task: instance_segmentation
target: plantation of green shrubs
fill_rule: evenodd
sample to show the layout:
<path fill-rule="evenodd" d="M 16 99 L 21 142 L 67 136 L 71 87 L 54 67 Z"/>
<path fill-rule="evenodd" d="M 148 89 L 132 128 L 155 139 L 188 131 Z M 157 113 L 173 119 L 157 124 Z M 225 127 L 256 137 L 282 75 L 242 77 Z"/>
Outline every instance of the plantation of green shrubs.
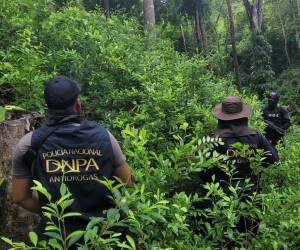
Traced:
<path fill-rule="evenodd" d="M 44 82 L 54 75 L 66 75 L 82 84 L 83 116 L 97 120 L 105 127 L 109 128 L 118 139 L 135 178 L 134 188 L 126 188 L 121 185 L 113 185 L 110 180 L 103 183 L 111 189 L 117 207 L 108 210 L 105 218 L 93 218 L 86 231 L 79 231 L 67 239 L 53 228 L 48 230 L 53 238 L 48 242 L 39 241 L 34 233 L 30 233 L 30 240 L 26 243 L 16 243 L 14 239 L 1 238 L 13 249 L 66 249 L 66 245 L 74 244 L 79 237 L 83 237 L 85 242 L 79 249 L 113 249 L 117 246 L 121 249 L 169 250 L 226 249 L 228 240 L 233 244 L 232 249 L 300 249 L 300 219 L 299 214 L 300 187 L 299 183 L 300 171 L 299 149 L 300 145 L 300 129 L 296 124 L 289 129 L 284 141 L 279 146 L 280 162 L 263 170 L 261 178 L 262 192 L 246 202 L 236 195 L 238 188 L 232 185 L 233 195 L 226 195 L 217 183 L 199 183 L 198 171 L 223 163 L 221 156 L 208 154 L 218 140 L 212 137 L 216 122 L 211 112 L 213 107 L 227 95 L 238 95 L 231 76 L 217 76 L 211 71 L 206 59 L 200 55 L 189 57 L 181 54 L 174 49 L 171 41 L 157 37 L 153 40 L 143 34 L 143 30 L 138 21 L 119 13 L 107 19 L 100 10 L 88 12 L 76 2 L 60 9 L 50 1 L 40 0 L 2 0 L 0 4 L 0 59 L 0 87 L 10 90 L 7 98 L 17 105 L 29 110 L 44 112 L 43 95 Z M 252 106 L 251 126 L 261 131 L 264 127 L 261 116 L 262 102 L 251 92 L 242 92 L 243 100 Z M 261 219 L 257 237 L 237 232 L 236 225 L 242 215 Z M 192 204 L 200 200 L 213 200 L 213 208 L 198 209 Z M 51 200 L 49 204 L 63 212 L 67 205 Z M 200 214 L 212 219 L 213 224 L 196 221 Z M 61 193 L 65 200 L 70 200 L 65 184 L 61 188 Z M 260 155 L 253 160 L 253 166 L 260 168 Z M 121 237 L 116 227 L 125 229 L 127 237 Z M 37 182 L 36 190 L 48 194 Z M 208 190 L 206 196 L 201 195 L 200 189 Z"/>

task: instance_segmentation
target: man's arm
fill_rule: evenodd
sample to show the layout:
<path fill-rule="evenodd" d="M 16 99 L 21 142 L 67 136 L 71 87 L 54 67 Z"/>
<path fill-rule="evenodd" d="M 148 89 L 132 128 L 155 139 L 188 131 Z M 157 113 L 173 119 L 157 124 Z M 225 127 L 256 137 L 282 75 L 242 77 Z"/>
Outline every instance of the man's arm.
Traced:
<path fill-rule="evenodd" d="M 272 145 L 270 143 L 263 135 L 259 134 L 260 140 L 260 147 L 265 150 L 266 154 L 266 157 L 263 162 L 263 165 L 267 166 L 279 161 L 278 153 L 277 152 L 276 148 Z"/>
<path fill-rule="evenodd" d="M 40 208 L 38 197 L 33 195 L 32 189 L 30 189 L 32 185 L 31 172 L 29 168 L 24 161 L 24 156 L 30 147 L 31 145 L 31 141 L 32 133 L 27 133 L 18 143 L 15 149 L 13 154 L 12 165 L 12 186 L 11 195 L 12 201 L 18 204 L 24 208 L 32 212 L 39 212 Z"/>
<path fill-rule="evenodd" d="M 132 185 L 132 179 L 129 167 L 127 163 L 128 162 L 126 162 L 122 164 L 122 165 L 115 169 L 113 175 L 121 179 L 122 182 L 126 183 L 127 187 L 131 187 Z"/>
<path fill-rule="evenodd" d="M 32 212 L 38 213 L 40 210 L 40 204 L 37 196 L 34 195 L 31 189 L 30 189 L 32 184 L 32 180 L 28 178 L 13 178 L 12 181 L 12 191 L 11 195 L 13 202 L 17 203 L 18 204 L 25 209 Z"/>
<path fill-rule="evenodd" d="M 113 135 L 107 130 L 108 131 L 112 147 L 114 156 L 114 168 L 113 175 L 119 178 L 122 182 L 126 183 L 127 187 L 131 187 L 132 185 L 132 178 L 129 167 L 126 161 L 126 159 L 119 145 L 119 144 Z"/>

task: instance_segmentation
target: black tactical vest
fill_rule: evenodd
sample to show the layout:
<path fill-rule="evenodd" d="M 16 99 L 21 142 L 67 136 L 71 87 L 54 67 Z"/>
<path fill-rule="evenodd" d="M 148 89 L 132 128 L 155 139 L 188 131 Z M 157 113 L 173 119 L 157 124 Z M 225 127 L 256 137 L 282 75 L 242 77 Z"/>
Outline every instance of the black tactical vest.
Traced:
<path fill-rule="evenodd" d="M 284 116 L 286 112 L 286 111 L 279 107 L 274 108 L 276 109 L 270 110 L 267 105 L 263 110 L 263 114 L 264 120 L 266 120 L 270 121 L 277 126 L 280 127 L 283 125 Z"/>
<path fill-rule="evenodd" d="M 249 146 L 249 157 L 253 157 L 256 153 L 256 150 L 261 147 L 261 138 L 260 140 L 261 135 L 257 133 L 256 134 L 252 134 L 241 136 L 235 136 L 224 138 L 222 138 L 224 145 L 219 146 L 217 149 L 218 153 L 229 156 L 229 160 L 230 160 L 235 162 L 234 166 L 235 165 L 237 172 L 234 177 L 243 178 L 247 178 L 251 177 L 254 179 L 256 179 L 250 166 L 250 160 L 247 158 L 240 157 L 237 150 L 233 147 L 232 148 L 232 144 L 239 142 L 243 144 L 248 144 Z"/>
<path fill-rule="evenodd" d="M 248 134 L 227 136 L 222 138 L 223 143 L 225 144 L 217 146 L 216 150 L 219 154 L 228 155 L 229 160 L 233 162 L 236 169 L 236 173 L 232 176 L 235 178 L 231 181 L 234 183 L 240 181 L 240 188 L 246 185 L 245 181 L 248 177 L 253 185 L 254 186 L 247 191 L 257 191 L 258 185 L 259 185 L 258 178 L 259 176 L 254 173 L 250 165 L 251 165 L 249 158 L 255 155 L 257 149 L 262 149 L 266 151 L 272 152 L 272 155 L 267 157 L 264 162 L 262 162 L 263 167 L 274 163 L 273 158 L 276 159 L 276 153 L 266 140 L 261 134 L 256 132 L 253 132 Z M 221 185 L 228 186 L 226 184 L 229 180 L 228 176 L 219 168 L 214 168 L 212 174 L 215 174 L 216 179 L 220 181 Z M 238 142 L 249 145 L 249 149 L 247 157 L 241 157 L 236 149 L 232 145 Z"/>
<path fill-rule="evenodd" d="M 79 124 L 70 124 L 60 125 L 44 142 L 39 148 L 36 159 L 33 165 L 33 179 L 39 180 L 52 196 L 53 201 L 57 200 L 60 196 L 59 188 L 62 181 L 66 184 L 74 199 L 74 201 L 68 211 L 82 213 L 81 217 L 68 218 L 66 221 L 67 227 L 67 231 L 71 232 L 78 229 L 85 229 L 90 217 L 95 216 L 100 216 L 103 210 L 112 206 L 110 198 L 108 196 L 108 190 L 102 185 L 98 183 L 95 179 L 102 179 L 106 178 L 111 179 L 113 175 L 114 163 L 113 151 L 109 135 L 107 130 L 99 126 L 94 122 L 83 121 Z M 47 129 L 46 127 L 42 127 L 34 131 L 32 137 L 32 143 L 40 138 Z M 47 203 L 46 198 L 40 193 L 40 199 L 41 207 Z M 46 222 L 42 220 L 42 224 Z"/>

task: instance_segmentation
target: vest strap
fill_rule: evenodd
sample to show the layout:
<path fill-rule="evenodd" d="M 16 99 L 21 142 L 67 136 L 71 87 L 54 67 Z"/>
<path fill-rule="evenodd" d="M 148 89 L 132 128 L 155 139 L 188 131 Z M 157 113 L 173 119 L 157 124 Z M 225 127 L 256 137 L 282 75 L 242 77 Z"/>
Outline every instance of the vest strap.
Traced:
<path fill-rule="evenodd" d="M 30 147 L 24 156 L 24 160 L 28 168 L 31 168 L 32 165 L 37 156 L 37 152 L 40 147 L 45 141 L 58 127 L 59 126 L 54 126 L 48 127 L 50 126 L 44 126 L 44 130 L 45 130 L 43 134 L 35 140 L 33 140 L 31 141 L 31 145 Z"/>

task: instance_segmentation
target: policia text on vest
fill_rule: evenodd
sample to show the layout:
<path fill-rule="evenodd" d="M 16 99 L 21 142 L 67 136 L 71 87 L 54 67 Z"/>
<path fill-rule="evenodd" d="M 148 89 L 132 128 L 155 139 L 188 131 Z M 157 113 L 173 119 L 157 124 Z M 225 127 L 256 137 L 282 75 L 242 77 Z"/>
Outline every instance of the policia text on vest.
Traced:
<path fill-rule="evenodd" d="M 87 148 L 69 148 L 67 149 L 60 149 L 42 153 L 42 158 L 45 162 L 45 171 L 50 174 L 50 179 L 49 180 L 51 183 L 56 182 L 68 181 L 73 181 L 77 182 L 94 180 L 98 176 L 94 173 L 100 170 L 100 167 L 97 161 L 94 157 L 102 157 L 101 149 Z M 51 177 L 51 174 L 63 174 L 70 172 L 80 174 L 72 175 L 57 176 L 57 175 Z"/>

